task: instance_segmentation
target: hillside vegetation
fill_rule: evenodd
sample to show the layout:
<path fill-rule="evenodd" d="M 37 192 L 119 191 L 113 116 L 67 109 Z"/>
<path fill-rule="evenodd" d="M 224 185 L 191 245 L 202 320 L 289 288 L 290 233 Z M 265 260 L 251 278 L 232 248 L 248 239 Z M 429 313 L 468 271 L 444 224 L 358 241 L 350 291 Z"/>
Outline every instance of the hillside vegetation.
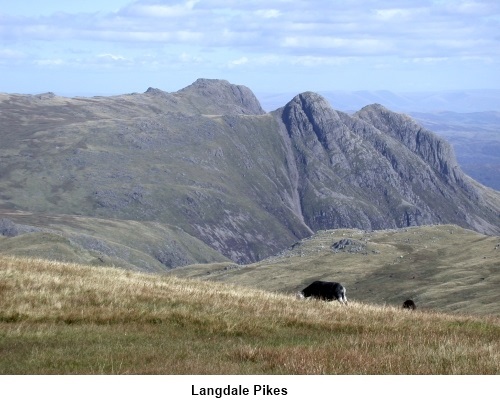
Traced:
<path fill-rule="evenodd" d="M 452 225 L 439 225 L 367 232 L 362 230 L 344 229 L 321 231 L 274 256 L 260 262 L 244 266 L 221 264 L 194 265 L 176 269 L 171 273 L 183 277 L 192 277 L 229 283 L 283 293 L 294 293 L 316 280 L 338 281 L 346 286 L 348 297 L 366 303 L 400 306 L 406 299 L 413 299 L 419 308 L 454 313 L 485 314 L 500 314 L 500 237 L 484 235 Z"/>
<path fill-rule="evenodd" d="M 391 374 L 500 374 L 500 321 L 498 317 L 480 317 L 451 315 L 430 311 L 404 311 L 396 307 L 368 305 L 352 299 L 349 306 L 317 301 L 298 301 L 293 296 L 212 282 L 140 273 L 113 268 L 103 268 L 41 260 L 0 256 L 0 373 L 7 374 Z"/>
<path fill-rule="evenodd" d="M 170 268 L 188 265 L 194 263 L 221 262 L 229 260 L 224 256 L 176 226 L 155 222 L 98 218 L 69 215 L 47 215 L 36 213 L 0 210 L 0 254 L 47 259 L 100 266 L 116 266 L 132 270 L 148 272 L 165 272 Z"/>

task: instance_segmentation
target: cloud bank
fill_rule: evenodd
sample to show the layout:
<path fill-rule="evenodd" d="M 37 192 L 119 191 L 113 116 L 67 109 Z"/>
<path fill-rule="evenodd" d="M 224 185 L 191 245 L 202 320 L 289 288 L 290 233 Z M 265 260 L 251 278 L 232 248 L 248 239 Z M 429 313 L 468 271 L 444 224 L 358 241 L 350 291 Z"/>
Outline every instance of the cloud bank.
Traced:
<path fill-rule="evenodd" d="M 124 4 L 113 12 L 58 12 L 27 16 L 0 14 L 0 66 L 27 64 L 42 66 L 69 66 L 75 68 L 97 67 L 140 67 L 153 69 L 200 65 L 208 69 L 255 69 L 280 66 L 327 67 L 363 62 L 375 70 L 397 65 L 412 69 L 421 66 L 469 63 L 498 66 L 500 59 L 500 3 L 496 0 L 424 0 L 416 2 L 403 0 L 347 1 L 316 0 L 304 2 L 285 0 L 249 0 L 244 2 L 212 0 L 164 1 L 141 0 Z"/>

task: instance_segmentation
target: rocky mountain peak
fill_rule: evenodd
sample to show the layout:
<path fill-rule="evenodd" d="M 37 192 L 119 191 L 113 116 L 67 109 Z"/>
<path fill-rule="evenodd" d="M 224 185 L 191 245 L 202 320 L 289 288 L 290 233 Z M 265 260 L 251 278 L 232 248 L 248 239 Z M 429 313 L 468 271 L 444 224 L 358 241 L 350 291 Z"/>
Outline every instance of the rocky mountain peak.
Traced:
<path fill-rule="evenodd" d="M 265 114 L 258 100 L 254 94 L 248 87 L 241 85 L 235 85 L 230 83 L 226 80 L 210 79 L 205 79 L 201 78 L 196 80 L 194 83 L 180 90 L 176 94 L 196 99 L 203 99 L 209 109 L 218 111 L 211 114 L 234 114 L 257 115 Z"/>
<path fill-rule="evenodd" d="M 439 173 L 448 177 L 452 182 L 464 183 L 463 174 L 459 168 L 453 149 L 447 141 L 422 127 L 417 122 L 407 115 L 398 113 L 391 111 L 379 104 L 373 104 L 365 107 L 354 115 L 372 125 L 380 131 L 389 135 L 402 143 L 414 153 L 427 162 Z"/>
<path fill-rule="evenodd" d="M 145 94 L 154 95 L 163 95 L 167 94 L 166 92 L 157 88 L 150 87 L 146 90 Z"/>
<path fill-rule="evenodd" d="M 296 132 L 292 129 L 306 126 L 310 126 L 312 130 L 321 141 L 324 141 L 327 133 L 331 132 L 332 128 L 339 125 L 340 117 L 340 113 L 334 110 L 326 99 L 317 93 L 311 92 L 305 92 L 296 96 L 282 108 L 282 118 L 285 124 L 293 132 Z"/>
<path fill-rule="evenodd" d="M 312 92 L 304 92 L 294 97 L 285 107 L 285 109 L 299 109 L 305 112 L 309 116 L 319 117 L 325 115 L 325 113 L 330 114 L 335 112 L 327 100 L 322 96 L 316 93 Z"/>

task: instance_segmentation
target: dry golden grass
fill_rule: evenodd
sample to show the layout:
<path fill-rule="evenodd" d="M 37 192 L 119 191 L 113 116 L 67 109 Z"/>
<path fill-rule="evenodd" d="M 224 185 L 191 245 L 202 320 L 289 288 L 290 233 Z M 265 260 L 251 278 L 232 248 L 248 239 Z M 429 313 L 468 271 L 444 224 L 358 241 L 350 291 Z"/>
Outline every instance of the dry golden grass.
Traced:
<path fill-rule="evenodd" d="M 317 301 L 298 301 L 293 296 L 211 282 L 137 273 L 114 268 L 103 268 L 0 256 L 0 373 L 5 374 L 496 374 L 500 373 L 500 318 L 461 316 L 420 311 L 410 312 L 393 307 L 368 305 L 354 302 L 347 306 Z"/>
<path fill-rule="evenodd" d="M 327 280 L 341 282 L 347 289 L 347 298 L 368 303 L 400 306 L 407 299 L 414 299 L 418 308 L 458 314 L 462 313 L 478 315 L 500 314 L 500 237 L 484 235 L 452 225 L 440 225 L 368 232 L 350 229 L 341 229 L 321 231 L 278 255 L 246 266 L 211 265 L 199 264 L 172 270 L 178 277 L 188 277 L 229 283 L 283 293 L 290 293 L 303 288 L 314 280 Z M 341 251 L 335 252 L 331 246 L 345 238 L 363 243 L 364 248 L 361 252 L 349 253 Z"/>

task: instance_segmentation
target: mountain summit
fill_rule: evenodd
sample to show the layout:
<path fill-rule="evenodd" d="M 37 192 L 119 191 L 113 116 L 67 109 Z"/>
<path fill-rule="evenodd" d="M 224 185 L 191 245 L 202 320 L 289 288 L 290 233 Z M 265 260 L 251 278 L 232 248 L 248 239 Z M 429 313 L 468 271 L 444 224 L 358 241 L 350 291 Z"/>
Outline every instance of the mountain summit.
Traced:
<path fill-rule="evenodd" d="M 106 260 L 112 250 L 125 261 L 125 250 L 103 247 L 112 230 L 129 229 L 136 224 L 142 229 L 155 229 L 155 241 L 160 232 L 183 232 L 183 241 L 196 240 L 222 255 L 235 262 L 246 263 L 262 259 L 321 229 L 345 227 L 370 230 L 418 225 L 449 223 L 491 234 L 500 234 L 500 194 L 477 183 L 462 172 L 448 143 L 419 125 L 408 116 L 392 112 L 380 105 L 370 105 L 351 115 L 334 110 L 322 96 L 311 92 L 299 94 L 281 108 L 266 114 L 250 89 L 221 80 L 200 79 L 184 89 L 171 93 L 151 88 L 144 93 L 110 97 L 76 98 L 0 95 L 1 142 L 0 215 L 20 225 L 61 232 L 59 216 L 77 218 L 65 224 L 76 232 L 89 232 L 78 218 L 95 218 L 100 227 L 93 228 L 91 236 L 103 242 L 90 244 Z M 169 233 L 168 242 L 154 247 L 141 246 L 141 251 L 155 258 L 168 268 L 201 260 L 185 253 L 197 250 L 180 244 Z M 81 247 L 81 237 L 69 241 Z M 114 224 L 105 221 L 127 221 Z"/>
<path fill-rule="evenodd" d="M 458 166 L 451 146 L 445 141 L 419 125 L 408 116 L 392 112 L 379 105 L 370 105 L 351 116 L 332 109 L 324 98 L 314 93 L 305 93 L 297 96 L 284 107 L 273 113 L 276 119 L 283 122 L 285 130 L 281 134 L 291 141 L 294 159 L 297 165 L 300 178 L 298 182 L 305 221 L 313 230 L 344 227 L 366 229 L 378 229 L 437 223 L 453 223 L 485 232 L 498 232 L 498 194 L 481 186 L 462 172 Z"/>
<path fill-rule="evenodd" d="M 168 93 L 156 88 L 148 88 L 144 95 L 156 98 L 160 104 L 166 104 L 166 109 L 191 114 L 220 115 L 236 115 L 240 114 L 251 115 L 265 114 L 258 100 L 250 89 L 241 85 L 234 85 L 225 80 L 209 79 L 198 79 L 192 84 L 174 93 Z"/>
<path fill-rule="evenodd" d="M 179 91 L 177 95 L 186 95 L 203 100 L 209 106 L 219 113 L 223 115 L 236 114 L 265 114 L 257 98 L 249 88 L 241 85 L 234 85 L 225 80 L 209 79 L 197 79 L 194 83 Z M 209 112 L 205 112 L 207 115 Z"/>

